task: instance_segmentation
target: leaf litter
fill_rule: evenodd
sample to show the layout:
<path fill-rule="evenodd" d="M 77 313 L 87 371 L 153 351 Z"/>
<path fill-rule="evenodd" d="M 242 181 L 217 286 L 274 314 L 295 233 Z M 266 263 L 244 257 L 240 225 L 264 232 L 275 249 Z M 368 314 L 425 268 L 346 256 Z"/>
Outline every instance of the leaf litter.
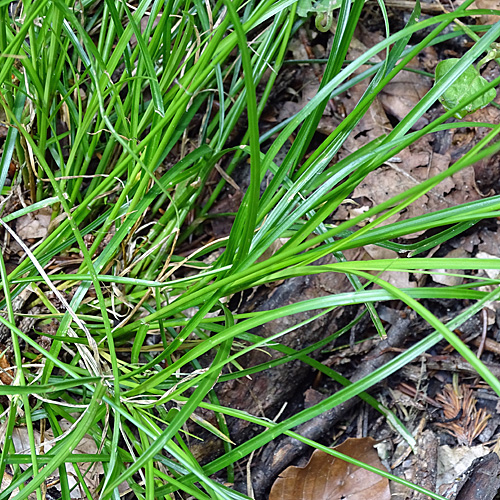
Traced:
<path fill-rule="evenodd" d="M 96 492 L 100 482 L 99 475 L 103 474 L 104 470 L 101 461 L 94 464 L 84 463 L 78 463 L 77 465 L 84 476 L 86 485 L 93 495 Z M 30 446 L 27 427 L 14 427 L 12 435 L 12 441 L 17 454 L 25 454 L 30 453 Z M 79 481 L 74 465 L 70 463 L 66 463 L 65 467 L 67 472 L 69 486 L 71 490 L 71 498 L 75 499 L 86 498 L 85 492 Z M 33 433 L 38 454 L 47 453 L 53 448 L 57 441 L 51 429 L 45 432 L 43 440 L 39 431 L 35 429 Z M 72 453 L 81 454 L 97 454 L 99 453 L 95 440 L 87 433 L 77 445 Z M 59 477 L 59 469 L 56 469 L 50 478 L 50 483 L 60 492 Z M 73 424 L 63 418 L 59 423 L 63 433 L 71 431 Z M 21 465 L 22 468 L 28 467 Z"/>

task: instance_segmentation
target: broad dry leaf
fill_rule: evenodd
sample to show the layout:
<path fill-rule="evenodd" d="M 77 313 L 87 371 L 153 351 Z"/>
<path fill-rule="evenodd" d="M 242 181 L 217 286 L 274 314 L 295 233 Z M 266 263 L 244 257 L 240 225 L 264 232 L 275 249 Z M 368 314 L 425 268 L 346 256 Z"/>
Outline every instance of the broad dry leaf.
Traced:
<path fill-rule="evenodd" d="M 448 286 L 457 286 L 463 283 L 464 278 L 460 276 L 455 276 L 458 274 L 463 274 L 465 271 L 455 269 L 451 270 L 443 269 L 435 269 L 431 275 L 434 282 L 442 284 Z M 470 256 L 469 252 L 460 247 L 449 251 L 444 258 L 449 259 L 455 259 L 459 258 L 463 259 L 471 257 Z M 435 273 L 450 273 L 448 274 L 433 274 Z"/>
<path fill-rule="evenodd" d="M 96 463 L 93 467 L 88 463 L 79 463 L 78 465 L 85 478 L 86 485 L 91 492 L 95 492 L 100 482 L 99 475 L 103 474 L 104 470 L 101 463 Z M 27 427 L 14 427 L 12 437 L 14 447 L 17 453 L 30 453 L 30 448 Z M 73 464 L 67 463 L 66 468 L 70 488 L 72 488 L 71 495 L 72 499 L 85 498 L 85 493 L 80 484 Z M 98 450 L 94 440 L 90 435 L 85 435 L 75 448 L 73 453 L 93 454 L 97 454 Z M 43 450 L 45 454 L 53 447 L 55 443 L 50 443 L 54 438 L 52 430 L 48 429 L 44 437 Z M 63 432 L 70 431 L 72 424 L 64 419 L 59 422 Z M 40 445 L 40 432 L 34 429 L 35 444 Z M 50 478 L 56 482 L 59 475 L 59 469 L 56 469 Z M 56 484 L 57 489 L 60 485 Z"/>
<path fill-rule="evenodd" d="M 488 229 L 483 229 L 479 231 L 479 237 L 480 241 L 478 245 L 478 249 L 480 252 L 484 252 L 492 256 L 491 258 L 500 258 L 500 233 L 497 231 L 491 231 Z"/>
<path fill-rule="evenodd" d="M 499 273 L 498 269 L 484 269 L 485 274 L 491 279 L 498 279 L 500 273 Z M 477 252 L 476 257 L 476 258 L 481 259 L 487 259 L 498 260 L 498 256 L 489 254 L 490 253 L 482 252 Z"/>
<path fill-rule="evenodd" d="M 378 96 L 376 96 L 368 110 L 363 116 L 352 132 L 347 138 L 343 147 L 345 151 L 350 153 L 357 150 L 362 146 L 388 133 L 392 130 L 392 126 L 383 108 Z M 349 89 L 349 92 L 342 98 L 342 102 L 345 108 L 346 113 L 350 114 L 354 109 L 366 91 L 370 83 L 369 79 L 364 79 Z M 370 49 L 358 39 L 352 38 L 347 57 L 352 60 L 354 60 L 363 55 Z M 354 72 L 353 76 L 356 76 L 369 68 L 369 65 L 364 65 Z M 375 56 L 369 60 L 372 63 L 377 63 L 382 60 L 377 56 Z M 376 38 L 369 41 L 374 44 L 377 42 Z"/>
<path fill-rule="evenodd" d="M 431 88 L 432 84 L 430 79 L 422 75 L 407 71 L 402 71 L 395 76 L 384 88 L 380 93 L 379 98 L 386 113 L 391 115 L 401 120 L 409 114 Z M 422 116 L 412 128 L 419 130 L 428 124 L 428 119 Z M 409 66 L 418 69 L 418 64 L 414 59 Z"/>
<path fill-rule="evenodd" d="M 437 481 L 436 485 L 439 493 L 443 492 L 455 481 L 457 477 L 464 473 L 471 465 L 475 459 L 489 454 L 491 450 L 486 445 L 481 445 L 469 447 L 465 446 L 459 446 L 452 448 L 446 444 L 438 448 L 438 458 Z"/>
<path fill-rule="evenodd" d="M 500 0 L 476 0 L 471 7 L 473 9 L 489 9 L 500 10 Z M 499 19 L 500 21 L 500 16 L 494 15 L 483 15 L 474 18 L 479 21 L 480 24 L 495 24 Z"/>
<path fill-rule="evenodd" d="M 340 499 L 349 500 L 390 500 L 391 497 L 388 480 L 376 474 L 350 464 L 317 449 L 305 467 L 290 467 L 285 470 L 273 485 L 270 495 L 269 500 L 336 500 Z M 384 469 L 374 448 L 375 441 L 371 438 L 364 438 L 358 439 L 350 438 L 335 448 L 335 450 L 379 469 Z"/>
<path fill-rule="evenodd" d="M 406 272 L 398 272 L 390 270 L 390 265 L 388 265 L 388 270 L 381 272 L 373 272 L 377 277 L 393 285 L 400 289 L 407 288 L 416 287 L 417 283 L 414 281 L 410 281 L 410 274 Z M 395 260 L 399 258 L 398 254 L 395 251 L 374 245 L 365 245 L 364 250 L 371 259 L 393 259 Z"/>
<path fill-rule="evenodd" d="M 372 206 L 385 202 L 394 196 L 414 187 L 427 180 L 447 170 L 451 161 L 450 154 L 441 154 L 433 152 L 429 137 L 418 141 L 398 154 L 396 158 L 370 173 L 356 188 L 351 196 L 356 201 L 364 198 L 370 200 Z M 428 212 L 447 208 L 479 199 L 479 195 L 474 188 L 474 171 L 472 167 L 468 167 L 445 179 L 437 186 L 406 208 L 404 212 L 394 216 L 384 223 L 396 222 L 401 219 L 406 219 L 419 216 Z M 409 234 L 408 238 L 415 237 Z"/>
<path fill-rule="evenodd" d="M 44 238 L 47 234 L 48 228 L 51 218 L 51 208 L 45 208 L 20 217 L 18 218 L 16 224 L 16 232 L 22 240 Z"/>

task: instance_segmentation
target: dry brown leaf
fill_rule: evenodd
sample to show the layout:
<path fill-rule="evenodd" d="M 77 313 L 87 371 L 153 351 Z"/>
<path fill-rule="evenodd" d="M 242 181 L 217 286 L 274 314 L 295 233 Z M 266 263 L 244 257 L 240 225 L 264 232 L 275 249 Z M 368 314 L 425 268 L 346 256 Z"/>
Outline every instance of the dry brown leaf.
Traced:
<path fill-rule="evenodd" d="M 387 271 L 372 273 L 381 279 L 395 286 L 400 289 L 414 287 L 418 284 L 414 281 L 410 281 L 410 273 L 402 272 L 390 271 L 390 265 Z M 395 251 L 377 246 L 378 245 L 366 245 L 364 249 L 371 259 L 398 259 L 399 257 Z"/>
<path fill-rule="evenodd" d="M 479 233 L 480 242 L 478 246 L 479 251 L 489 254 L 494 257 L 500 257 L 500 231 L 491 231 L 488 229 L 482 229 Z"/>
<path fill-rule="evenodd" d="M 150 15 L 146 15 L 140 19 L 140 30 L 143 35 L 145 31 L 150 18 Z M 137 39 L 135 33 L 131 36 L 130 41 L 130 45 L 133 50 L 137 45 Z M 161 15 L 158 15 L 153 22 L 153 29 L 157 26 L 161 18 Z"/>
<path fill-rule="evenodd" d="M 414 187 L 426 180 L 448 169 L 450 162 L 450 157 L 447 153 L 442 155 L 434 152 L 428 138 L 424 138 L 410 147 L 400 152 L 394 162 L 389 162 L 369 174 L 359 185 L 351 196 L 355 200 L 366 198 L 376 205 L 388 200 L 397 194 Z M 474 188 L 474 171 L 472 167 L 468 167 L 447 178 L 429 192 L 407 207 L 404 214 L 396 215 L 385 223 L 395 222 L 399 220 L 422 215 L 431 211 L 443 209 L 479 199 L 481 197 Z"/>
<path fill-rule="evenodd" d="M 454 276 L 457 274 L 463 274 L 465 271 L 455 269 L 451 270 L 441 269 L 435 269 L 434 272 L 437 273 L 450 273 L 448 274 L 431 274 L 432 278 L 434 282 L 449 286 L 457 286 L 463 283 L 464 278 L 460 276 Z M 469 252 L 460 247 L 449 251 L 444 258 L 448 258 L 452 259 L 457 258 L 469 258 L 470 256 Z"/>
<path fill-rule="evenodd" d="M 301 67 L 297 77 L 301 84 L 300 89 L 295 89 L 289 86 L 287 92 L 289 99 L 280 103 L 278 117 L 278 121 L 282 121 L 292 116 L 301 110 L 317 93 L 320 86 L 320 82 L 311 64 Z M 291 42 L 288 48 L 292 53 L 294 59 L 308 60 L 309 56 L 307 49 L 303 42 L 303 37 L 300 36 Z"/>
<path fill-rule="evenodd" d="M 11 366 L 8 360 L 5 355 L 0 355 L 0 380 L 2 384 L 7 385 L 11 385 L 14 378 L 14 372 L 11 368 Z"/>
<path fill-rule="evenodd" d="M 498 269 L 485 269 L 482 271 L 486 274 L 488 278 L 493 279 L 498 279 L 500 273 L 499 273 Z M 498 256 L 489 254 L 490 253 L 484 252 L 477 252 L 475 257 L 479 259 L 487 259 L 498 260 Z"/>
<path fill-rule="evenodd" d="M 52 210 L 49 208 L 45 208 L 20 217 L 18 218 L 16 224 L 16 231 L 19 237 L 24 240 L 33 239 L 44 238 L 47 234 L 48 227 L 51 219 Z"/>
<path fill-rule="evenodd" d="M 26 427 L 16 427 L 13 429 L 12 440 L 17 453 L 29 453 L 30 447 L 28 433 Z M 66 468 L 70 488 L 73 488 L 71 492 L 71 499 L 85 498 L 85 494 L 84 489 L 80 486 L 78 478 L 73 464 L 66 463 Z M 95 463 L 85 475 L 85 479 L 86 485 L 91 492 L 96 492 L 100 481 L 99 475 L 103 474 L 104 470 L 101 463 Z M 94 440 L 89 435 L 85 435 L 75 448 L 72 453 L 97 454 L 98 450 Z M 44 436 L 43 450 L 45 454 L 53 447 L 55 443 L 48 443 L 54 439 L 52 430 L 48 430 Z M 59 422 L 63 432 L 70 430 L 72 424 L 64 419 Z M 90 466 L 88 463 L 78 463 L 81 473 L 85 473 Z M 40 433 L 34 429 L 34 434 L 36 445 L 40 444 Z M 51 477 L 52 481 L 57 481 L 59 476 L 59 469 L 56 469 Z M 57 489 L 59 484 L 55 484 Z"/>
<path fill-rule="evenodd" d="M 344 147 L 346 151 L 351 152 L 358 150 L 361 146 L 391 131 L 392 127 L 380 102 L 378 95 L 373 101 L 369 109 L 363 116 L 352 132 L 346 140 Z M 367 78 L 352 87 L 346 96 L 343 101 L 347 114 L 351 113 L 365 92 L 370 83 Z M 366 53 L 369 48 L 358 39 L 353 38 L 348 52 L 348 58 L 354 60 Z M 364 65 L 354 72 L 353 76 L 356 76 L 369 68 L 369 66 Z M 377 56 L 375 56 L 369 61 L 376 64 L 382 60 Z"/>
<path fill-rule="evenodd" d="M 379 98 L 386 113 L 391 115 L 401 120 L 410 113 L 430 89 L 432 84 L 430 79 L 422 75 L 413 73 L 408 71 L 402 71 L 395 76 L 384 88 L 380 93 Z M 428 119 L 422 116 L 412 128 L 419 130 L 428 124 Z M 409 65 L 417 68 L 418 64 L 413 60 Z"/>
<path fill-rule="evenodd" d="M 276 481 L 271 490 L 269 500 L 336 500 L 340 499 L 349 500 L 390 500 L 391 497 L 388 480 L 376 474 L 350 464 L 316 449 L 306 467 L 288 467 Z M 375 441 L 371 438 L 364 438 L 358 439 L 350 438 L 334 449 L 337 451 L 382 470 L 384 470 L 377 453 L 374 448 Z"/>
<path fill-rule="evenodd" d="M 489 9 L 500 10 L 500 0 L 476 0 L 471 7 L 473 9 Z M 499 19 L 500 21 L 500 16 L 492 15 L 484 15 L 476 17 L 480 24 L 495 24 Z"/>

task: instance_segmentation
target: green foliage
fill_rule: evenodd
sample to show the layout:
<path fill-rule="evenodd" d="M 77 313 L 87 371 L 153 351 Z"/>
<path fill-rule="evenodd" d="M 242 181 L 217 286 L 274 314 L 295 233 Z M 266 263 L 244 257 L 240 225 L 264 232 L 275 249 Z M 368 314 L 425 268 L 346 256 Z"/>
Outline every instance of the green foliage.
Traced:
<path fill-rule="evenodd" d="M 341 3 L 341 0 L 318 0 L 317 2 L 313 2 L 313 0 L 299 0 L 297 7 L 297 15 L 301 17 L 307 17 L 312 14 L 325 13 L 329 12 L 340 7 Z"/>
<path fill-rule="evenodd" d="M 315 2 L 312 0 L 299 0 L 297 7 L 297 15 L 301 17 L 307 17 L 313 14 L 315 15 L 315 26 L 319 31 L 326 32 L 331 28 L 333 19 L 333 10 L 339 8 L 343 1 L 339 0 L 319 0 Z"/>
<path fill-rule="evenodd" d="M 443 94 L 440 98 L 440 101 L 446 110 L 449 110 L 457 107 L 461 110 L 455 112 L 454 116 L 460 119 L 473 112 L 486 106 L 495 99 L 496 95 L 495 89 L 487 88 L 488 82 L 478 73 L 480 72 L 472 65 L 465 70 Z M 453 69 L 460 60 L 455 58 L 451 58 L 439 62 L 435 71 L 435 84 L 439 84 L 443 78 L 449 71 Z M 475 93 L 481 94 L 477 98 L 465 105 L 461 104 Z"/>
<path fill-rule="evenodd" d="M 485 219 L 500 217 L 500 197 L 496 196 L 390 223 L 391 219 L 454 174 L 499 150 L 500 124 L 465 124 L 488 129 L 481 141 L 445 171 L 334 227 L 328 218 L 371 173 L 426 134 L 466 125 L 445 120 L 488 104 L 500 79 L 486 83 L 472 65 L 500 35 L 500 26 L 488 27 L 459 61 L 441 63 L 434 87 L 393 130 L 337 161 L 337 154 L 380 92 L 426 47 L 462 35 L 464 31 L 444 32 L 451 23 L 467 14 L 468 0 L 453 12 L 421 20 L 418 1 L 406 27 L 391 35 L 352 62 L 345 59 L 364 5 L 363 0 L 313 3 L 306 0 L 218 1 L 140 0 L 135 10 L 123 2 L 41 0 L 19 2 L 23 16 L 11 17 L 6 2 L 0 2 L 0 51 L 7 55 L 0 66 L 0 103 L 10 126 L 0 159 L 1 194 L 15 200 L 22 190 L 24 202 L 1 218 L 2 241 L 15 240 L 14 222 L 38 209 L 50 210 L 52 222 L 46 235 L 37 245 L 22 247 L 25 258 L 8 268 L 0 253 L 1 323 L 10 331 L 16 384 L 0 386 L 6 406 L 0 411 L 5 444 L 0 455 L 0 473 L 11 463 L 15 468 L 12 483 L 0 492 L 0 500 L 43 497 L 41 485 L 58 470 L 63 498 L 70 498 L 69 463 L 83 485 L 88 467 L 99 460 L 105 472 L 97 494 L 104 500 L 117 497 L 117 488 L 124 483 L 140 499 L 180 497 L 239 499 L 247 498 L 210 477 L 225 467 L 232 483 L 235 463 L 284 433 L 331 454 L 329 449 L 290 430 L 353 397 L 360 397 L 384 416 L 412 446 L 415 439 L 394 414 L 366 392 L 444 339 L 474 366 L 478 374 L 499 394 L 499 382 L 453 331 L 500 294 L 499 281 L 477 278 L 466 286 L 420 287 L 400 290 L 379 278 L 380 272 L 427 273 L 434 269 L 500 269 L 497 260 L 416 258 L 349 262 L 343 252 L 370 244 L 392 249 L 403 255 L 421 255 Z M 375 304 L 400 299 L 427 322 L 431 333 L 373 373 L 353 383 L 309 356 L 351 328 L 327 336 L 311 346 L 295 350 L 281 343 L 283 337 L 333 310 L 353 304 L 363 305 L 378 332 L 384 332 Z M 217 385 L 298 360 L 344 386 L 322 402 L 277 423 L 222 405 L 217 398 Z M 338 8 L 337 27 L 318 93 L 294 116 L 262 136 L 258 124 L 280 72 L 297 25 L 295 18 L 327 14 L 327 24 Z M 280 280 L 323 273 L 347 274 L 353 291 L 297 301 L 275 309 L 239 314 L 228 307 L 232 295 Z M 249 165 L 251 180 L 228 234 L 193 247 L 212 219 L 222 215 L 213 209 L 236 167 Z M 221 438 L 224 454 L 201 467 L 190 450 L 184 426 L 201 408 L 216 412 L 217 426 L 200 424 Z M 371 81 L 353 111 L 325 138 L 314 134 L 329 101 L 365 79 Z M 40 323 L 53 321 L 49 344 L 40 344 L 37 332 L 16 327 L 17 305 L 27 295 L 29 308 L 42 305 L 44 314 L 35 314 Z M 423 306 L 421 299 L 465 299 L 471 306 L 446 325 Z M 225 421 L 226 415 L 258 425 L 265 431 L 236 446 Z M 279 355 L 258 366 L 241 367 L 241 357 L 252 350 L 265 348 Z M 56 445 L 43 455 L 37 446 L 35 430 L 42 422 L 55 433 Z M 448 111 L 416 133 L 411 128 L 440 98 Z M 17 454 L 11 445 L 14 427 L 26 429 L 30 450 Z M 259 335 L 259 327 L 285 317 L 291 326 L 268 337 Z M 84 435 L 95 441 L 100 453 L 73 454 Z M 425 234 L 417 243 L 405 244 L 403 238 L 418 233 Z M 316 261 L 332 254 L 337 262 L 320 267 Z M 279 153 L 292 135 L 295 141 L 283 159 Z M 6 182 L 11 164 L 20 166 L 10 184 Z M 386 60 L 368 67 L 373 57 L 387 52 Z M 426 33 L 417 44 L 408 45 L 414 33 Z M 74 426 L 63 433 L 61 418 Z M 412 486 L 433 499 L 440 495 Z M 154 335 L 160 340 L 153 347 L 147 341 Z M 298 313 L 308 313 L 307 320 L 296 320 Z"/>

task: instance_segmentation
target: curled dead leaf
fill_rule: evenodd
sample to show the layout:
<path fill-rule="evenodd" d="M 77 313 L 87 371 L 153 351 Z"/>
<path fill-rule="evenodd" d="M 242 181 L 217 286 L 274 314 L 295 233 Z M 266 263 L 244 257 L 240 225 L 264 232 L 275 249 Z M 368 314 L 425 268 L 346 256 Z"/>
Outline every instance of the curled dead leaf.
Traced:
<path fill-rule="evenodd" d="M 471 8 L 476 9 L 491 9 L 496 10 L 500 9 L 500 0 L 477 0 L 472 4 Z M 480 24 L 495 24 L 500 18 L 500 16 L 494 15 L 481 15 L 476 18 Z"/>
<path fill-rule="evenodd" d="M 10 385 L 14 378 L 14 371 L 10 368 L 12 368 L 6 356 L 4 355 L 0 355 L 0 380 L 2 384 L 6 385 Z"/>

